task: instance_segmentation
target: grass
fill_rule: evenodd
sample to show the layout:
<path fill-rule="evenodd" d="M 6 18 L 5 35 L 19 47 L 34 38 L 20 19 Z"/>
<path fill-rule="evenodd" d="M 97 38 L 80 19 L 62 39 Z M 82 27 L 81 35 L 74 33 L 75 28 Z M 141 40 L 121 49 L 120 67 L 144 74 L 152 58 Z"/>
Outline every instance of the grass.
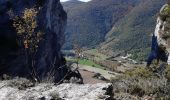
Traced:
<path fill-rule="evenodd" d="M 96 60 L 98 61 L 103 60 L 104 60 L 108 57 L 106 55 L 99 53 L 97 49 L 93 49 L 85 51 L 87 53 L 91 55 L 94 55 Z"/>
<path fill-rule="evenodd" d="M 91 60 L 85 59 L 79 59 L 79 64 L 84 65 L 90 66 L 103 69 L 103 67 L 101 65 L 97 64 Z M 66 58 L 67 61 L 78 61 L 74 58 Z"/>
<path fill-rule="evenodd" d="M 139 67 L 133 70 L 127 71 L 122 76 L 115 78 L 117 79 L 112 79 L 111 82 L 112 82 L 114 87 L 115 87 L 113 92 L 117 95 L 119 99 L 127 97 L 127 95 L 123 97 L 116 94 L 120 94 L 122 93 L 131 95 L 132 96 L 130 97 L 135 96 L 139 98 L 136 100 L 142 100 L 140 99 L 146 96 L 150 96 L 154 99 L 152 100 L 170 100 L 170 96 L 169 94 L 170 88 L 170 84 L 168 80 L 169 80 L 168 78 L 170 77 L 169 75 L 170 67 L 168 66 L 165 72 L 165 76 L 162 78 L 163 77 L 159 77 L 153 72 L 144 67 Z M 126 99 L 124 100 L 128 100 L 130 99 Z M 151 99 L 146 99 L 149 100 Z"/>
<path fill-rule="evenodd" d="M 161 13 L 164 15 L 166 15 L 170 14 L 170 6 L 169 5 L 165 7 Z"/>
<path fill-rule="evenodd" d="M 126 78 L 124 79 L 133 78 L 139 78 L 146 79 L 153 78 L 155 76 L 153 72 L 148 69 L 144 67 L 138 67 L 138 68 L 131 70 L 126 71 L 122 77 Z"/>
<path fill-rule="evenodd" d="M 89 49 L 91 50 L 87 50 L 83 52 L 85 53 L 92 56 L 93 54 L 94 58 L 93 58 L 95 61 L 99 61 L 97 62 L 105 60 L 107 57 L 106 55 L 102 54 L 96 49 Z M 104 67 L 100 65 L 95 63 L 92 59 L 92 58 L 90 59 L 91 58 L 87 59 L 79 59 L 79 64 L 84 65 L 90 66 L 102 69 L 104 69 Z M 75 58 L 66 58 L 67 62 L 68 61 L 76 62 L 78 60 Z"/>
<path fill-rule="evenodd" d="M 79 59 L 79 64 L 90 66 L 98 68 L 104 68 L 102 66 L 97 64 L 90 60 L 82 59 L 80 61 Z"/>

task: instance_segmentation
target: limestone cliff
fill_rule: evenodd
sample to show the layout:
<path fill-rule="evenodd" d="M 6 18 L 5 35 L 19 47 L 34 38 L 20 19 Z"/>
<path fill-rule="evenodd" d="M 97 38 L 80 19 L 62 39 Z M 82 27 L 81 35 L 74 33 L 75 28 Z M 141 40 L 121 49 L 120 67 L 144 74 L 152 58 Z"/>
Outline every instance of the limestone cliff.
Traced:
<path fill-rule="evenodd" d="M 157 21 L 156 27 L 155 30 L 155 35 L 157 38 L 158 43 L 159 47 L 165 48 L 168 54 L 169 52 L 170 54 L 170 3 L 166 4 L 161 8 L 161 9 L 158 16 Z M 170 64 L 170 55 L 168 58 L 168 64 Z"/>
<path fill-rule="evenodd" d="M 66 22 L 67 16 L 63 9 L 62 5 L 61 5 L 59 0 L 0 0 L 0 74 L 8 74 L 13 76 L 30 77 L 29 73 L 30 69 L 25 67 L 26 61 L 25 63 L 24 53 L 20 52 L 20 48 L 17 43 L 17 38 L 15 29 L 12 26 L 12 21 L 7 13 L 11 8 L 16 15 L 21 15 L 21 14 L 25 8 L 29 8 L 33 7 L 42 8 L 39 12 L 37 22 L 38 20 L 38 26 L 39 30 L 41 30 L 45 33 L 43 41 L 40 44 L 37 55 L 36 56 L 36 70 L 38 75 L 41 80 L 46 77 L 53 64 L 55 65 L 55 80 L 56 82 L 63 78 L 64 76 L 67 72 L 67 68 L 65 67 L 59 69 L 57 68 L 63 65 L 64 65 L 65 61 L 60 51 L 61 46 L 63 45 L 64 39 L 64 33 Z"/>

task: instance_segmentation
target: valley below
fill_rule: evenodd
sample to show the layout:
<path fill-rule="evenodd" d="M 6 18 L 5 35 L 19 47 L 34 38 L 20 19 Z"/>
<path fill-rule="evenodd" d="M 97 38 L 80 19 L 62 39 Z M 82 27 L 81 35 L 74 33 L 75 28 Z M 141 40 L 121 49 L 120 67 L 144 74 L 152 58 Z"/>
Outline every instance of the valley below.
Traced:
<path fill-rule="evenodd" d="M 169 99 L 169 85 L 168 79 L 169 75 L 168 75 L 170 67 L 168 65 L 163 76 L 158 72 L 154 72 L 156 66 L 158 67 L 159 66 L 154 64 L 150 67 L 154 69 L 153 70 L 149 70 L 146 66 L 146 62 L 144 62 L 136 61 L 131 58 L 131 54 L 121 54 L 118 56 L 109 56 L 104 54 L 99 51 L 101 50 L 93 49 L 88 49 L 90 50 L 85 50 L 78 54 L 80 56 L 76 56 L 76 54 L 73 50 L 69 51 L 65 51 L 63 52 L 67 52 L 65 56 L 68 63 L 72 63 L 71 64 L 72 67 L 77 68 L 82 76 L 84 84 L 112 83 L 113 88 L 114 98 L 117 100 L 153 100 L 163 98 L 163 100 L 167 100 L 168 97 Z M 165 92 L 162 94 L 161 90 Z"/>
<path fill-rule="evenodd" d="M 170 48 L 170 0 L 87 0 L 0 0 L 0 100 L 170 100 L 170 64 Z"/>
<path fill-rule="evenodd" d="M 108 59 L 112 56 L 108 56 L 101 53 L 96 49 L 92 49 L 90 50 L 86 50 L 80 53 L 79 55 L 82 55 L 79 57 L 77 57 L 74 50 L 68 50 L 70 51 L 64 50 L 65 54 L 64 54 L 68 63 L 70 62 L 74 68 L 78 68 L 80 72 L 82 75 L 83 79 L 87 80 L 87 77 L 95 80 L 97 79 L 103 81 L 108 82 L 113 78 L 119 77 L 121 75 L 129 70 L 132 70 L 138 67 L 146 66 L 144 61 L 143 64 L 139 63 L 137 63 L 137 61 L 130 59 L 130 58 L 129 54 L 125 56 L 119 56 L 113 59 Z M 98 75 L 102 77 L 101 79 L 97 77 L 94 76 L 97 75 Z M 84 81 L 84 83 L 88 83 L 88 81 Z M 89 76 L 85 74 L 88 73 L 89 73 Z M 89 82 L 90 84 L 90 81 Z"/>

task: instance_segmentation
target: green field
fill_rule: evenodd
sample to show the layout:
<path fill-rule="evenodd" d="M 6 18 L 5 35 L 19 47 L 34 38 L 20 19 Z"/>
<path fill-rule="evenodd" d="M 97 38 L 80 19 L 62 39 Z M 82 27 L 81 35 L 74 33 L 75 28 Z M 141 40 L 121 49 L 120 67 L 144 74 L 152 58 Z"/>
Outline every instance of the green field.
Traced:
<path fill-rule="evenodd" d="M 106 60 L 104 59 L 108 58 L 106 55 L 99 53 L 97 49 L 90 49 L 92 50 L 88 50 L 84 52 L 87 53 L 91 55 L 94 55 L 96 57 L 94 59 L 98 61 L 102 60 Z"/>
<path fill-rule="evenodd" d="M 91 60 L 85 59 L 79 59 L 78 62 L 79 64 L 84 65 L 90 66 L 103 69 L 104 68 L 100 65 L 95 63 Z M 67 61 L 75 61 L 76 63 L 77 59 L 71 58 L 70 58 L 66 58 Z"/>

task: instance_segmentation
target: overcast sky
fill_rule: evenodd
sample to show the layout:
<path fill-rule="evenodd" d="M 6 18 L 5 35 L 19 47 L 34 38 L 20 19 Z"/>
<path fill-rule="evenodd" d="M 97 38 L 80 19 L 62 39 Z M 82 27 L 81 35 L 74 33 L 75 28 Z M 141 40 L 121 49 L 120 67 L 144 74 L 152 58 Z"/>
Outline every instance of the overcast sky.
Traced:
<path fill-rule="evenodd" d="M 87 2 L 92 0 L 78 0 L 80 1 Z M 62 2 L 68 1 L 70 0 L 59 0 Z"/>

